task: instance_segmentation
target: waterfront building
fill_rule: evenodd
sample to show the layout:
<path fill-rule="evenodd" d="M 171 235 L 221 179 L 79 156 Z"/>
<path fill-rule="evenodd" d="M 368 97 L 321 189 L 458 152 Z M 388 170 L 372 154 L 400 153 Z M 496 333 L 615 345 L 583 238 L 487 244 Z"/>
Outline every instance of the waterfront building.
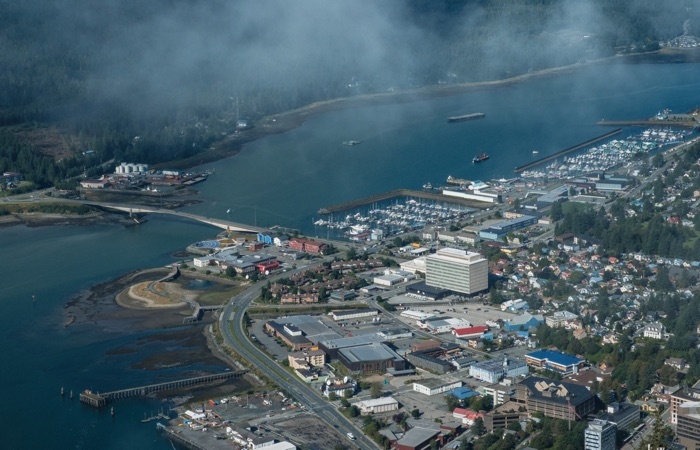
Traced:
<path fill-rule="evenodd" d="M 289 247 L 290 248 L 298 251 L 317 254 L 322 253 L 328 248 L 328 245 L 324 243 L 305 238 L 293 238 L 287 242 Z"/>
<path fill-rule="evenodd" d="M 528 374 L 529 370 L 527 365 L 524 361 L 504 356 L 504 359 L 497 359 L 487 360 L 471 365 L 469 369 L 470 376 L 482 381 L 489 383 L 497 383 L 505 377 L 514 377 Z"/>
<path fill-rule="evenodd" d="M 557 351 L 549 350 L 539 350 L 525 355 L 525 360 L 528 365 L 536 369 L 540 369 L 551 370 L 563 375 L 567 375 L 577 373 L 584 361 L 583 359 Z"/>
<path fill-rule="evenodd" d="M 616 450 L 616 435 L 617 427 L 613 424 L 604 420 L 595 419 L 589 423 L 585 431 L 584 440 L 585 450 Z"/>
<path fill-rule="evenodd" d="M 488 268 L 487 261 L 481 254 L 452 248 L 443 248 L 426 257 L 426 285 L 432 286 L 464 294 L 471 295 L 488 289 Z"/>

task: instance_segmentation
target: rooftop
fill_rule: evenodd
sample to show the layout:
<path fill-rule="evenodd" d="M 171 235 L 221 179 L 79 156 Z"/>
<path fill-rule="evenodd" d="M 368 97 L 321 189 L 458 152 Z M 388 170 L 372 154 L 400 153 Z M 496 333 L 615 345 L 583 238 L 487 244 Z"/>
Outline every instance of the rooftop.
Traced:
<path fill-rule="evenodd" d="M 539 360 L 546 360 L 552 363 L 565 366 L 576 365 L 582 362 L 584 360 L 571 355 L 569 355 L 558 351 L 548 350 L 540 350 L 527 354 L 526 357 Z"/>

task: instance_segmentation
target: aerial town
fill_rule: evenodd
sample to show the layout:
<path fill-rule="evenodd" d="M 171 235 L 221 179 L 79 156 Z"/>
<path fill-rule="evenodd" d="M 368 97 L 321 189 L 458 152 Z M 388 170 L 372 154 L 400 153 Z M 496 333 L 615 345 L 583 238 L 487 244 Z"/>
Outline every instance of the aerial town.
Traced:
<path fill-rule="evenodd" d="M 264 231 L 249 236 L 227 232 L 187 247 L 193 258 L 182 261 L 177 270 L 236 278 L 256 292 L 244 318 L 245 346 L 272 364 L 281 375 L 274 390 L 258 388 L 249 395 L 229 395 L 198 404 L 184 402 L 178 417 L 162 428 L 177 442 L 191 448 L 243 448 L 290 449 L 310 443 L 336 448 L 439 449 L 648 448 L 693 448 L 700 443 L 700 370 L 698 365 L 700 245 L 690 232 L 698 228 L 700 146 L 686 132 L 649 130 L 644 136 L 671 135 L 657 145 L 612 141 L 539 172 L 529 172 L 515 179 L 465 183 L 443 188 L 444 202 L 414 196 L 347 211 L 340 220 L 324 219 L 315 225 L 345 230 L 344 241 Z M 273 375 L 236 348 L 232 357 L 258 380 Z M 307 421 L 316 414 L 335 428 L 335 433 L 300 437 L 312 427 Z M 484 197 L 482 206 L 468 207 L 449 200 Z M 589 171 L 587 160 L 600 162 L 603 153 L 611 164 Z M 645 152 L 643 157 L 618 159 L 621 151 Z M 300 394 L 299 383 L 317 394 Z"/>

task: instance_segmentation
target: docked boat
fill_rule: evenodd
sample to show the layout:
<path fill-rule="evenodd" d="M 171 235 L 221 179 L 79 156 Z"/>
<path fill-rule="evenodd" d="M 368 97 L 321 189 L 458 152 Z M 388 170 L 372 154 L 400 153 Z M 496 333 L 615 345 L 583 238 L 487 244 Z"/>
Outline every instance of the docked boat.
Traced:
<path fill-rule="evenodd" d="M 447 121 L 451 123 L 471 120 L 483 118 L 486 117 L 484 113 L 477 112 L 479 113 L 474 113 L 457 116 L 453 116 L 448 118 Z"/>
<path fill-rule="evenodd" d="M 490 158 L 490 156 L 484 153 L 485 154 L 480 154 L 475 156 L 472 160 L 473 163 L 479 163 L 484 161 Z"/>
<path fill-rule="evenodd" d="M 450 176 L 447 177 L 446 181 L 448 184 L 457 185 L 467 185 L 471 184 L 471 181 L 461 178 L 457 178 L 450 175 Z"/>

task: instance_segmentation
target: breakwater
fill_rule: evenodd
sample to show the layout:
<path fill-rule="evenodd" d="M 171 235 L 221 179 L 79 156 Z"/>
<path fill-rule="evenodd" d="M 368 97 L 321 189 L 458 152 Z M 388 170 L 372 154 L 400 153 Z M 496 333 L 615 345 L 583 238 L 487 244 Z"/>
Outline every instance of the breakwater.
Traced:
<path fill-rule="evenodd" d="M 407 189 L 398 189 L 370 196 L 321 208 L 317 214 L 326 215 L 351 210 L 360 207 L 396 198 L 407 197 L 417 198 L 461 205 L 476 208 L 487 207 L 486 203 L 471 200 L 445 196 L 441 193 L 420 191 Z"/>
<path fill-rule="evenodd" d="M 567 154 L 585 147 L 618 134 L 622 132 L 622 128 L 618 128 L 612 131 L 588 140 L 581 143 L 556 152 L 555 153 L 544 157 L 532 162 L 517 167 L 513 170 L 518 173 L 540 165 L 545 162 L 556 159 L 560 156 Z"/>

